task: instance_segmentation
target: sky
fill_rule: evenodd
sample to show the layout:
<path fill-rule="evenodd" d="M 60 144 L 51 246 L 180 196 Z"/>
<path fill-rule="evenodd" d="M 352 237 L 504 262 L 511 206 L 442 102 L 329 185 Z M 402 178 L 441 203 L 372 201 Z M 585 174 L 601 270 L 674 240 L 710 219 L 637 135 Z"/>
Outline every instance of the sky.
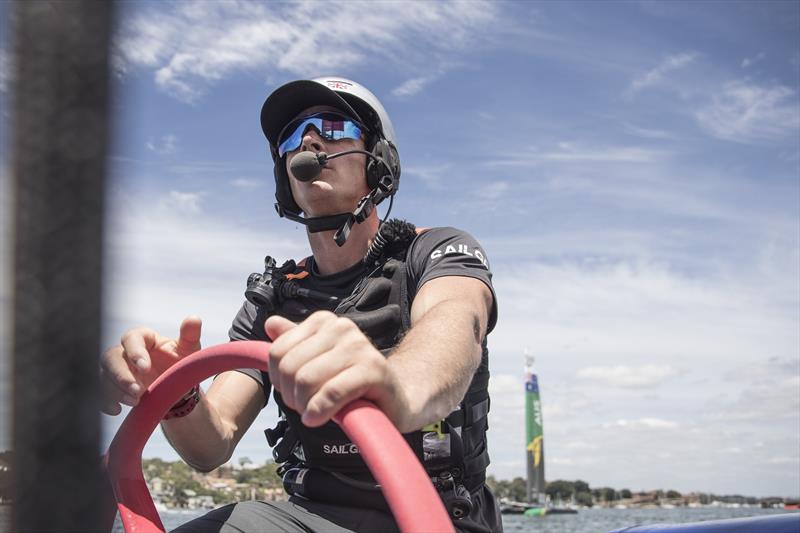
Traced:
<path fill-rule="evenodd" d="M 489 430 L 490 474 L 505 479 L 525 475 L 523 352 L 533 353 L 542 391 L 547 479 L 583 479 L 593 486 L 789 496 L 800 493 L 800 2 L 388 2 L 265 3 L 221 2 L 120 2 L 113 48 L 114 130 L 107 209 L 103 346 L 114 345 L 125 330 L 142 324 L 174 336 L 182 317 L 196 313 L 204 319 L 204 346 L 225 342 L 230 321 L 241 304 L 248 274 L 261 269 L 265 254 L 284 260 L 309 254 L 303 227 L 274 214 L 272 165 L 259 125 L 259 110 L 267 94 L 286 81 L 329 74 L 351 78 L 370 88 L 386 107 L 398 136 L 403 176 L 392 214 L 423 226 L 455 226 L 475 235 L 489 255 L 500 318 L 489 338 L 492 399 Z M 3 210 L 2 315 L 10 316 L 10 165 L 5 134 L 0 185 Z M 277 409 L 270 403 L 233 454 L 260 462 L 272 456 L 261 431 L 274 424 Z M 0 448 L 9 447 L 9 318 L 0 325 L 4 356 L 0 358 Z M 6 123 L 14 60 L 6 30 L 0 49 L 0 110 Z M 158 432 L 145 448 L 145 457 L 178 458 Z M 122 417 L 104 417 L 106 443 Z"/>

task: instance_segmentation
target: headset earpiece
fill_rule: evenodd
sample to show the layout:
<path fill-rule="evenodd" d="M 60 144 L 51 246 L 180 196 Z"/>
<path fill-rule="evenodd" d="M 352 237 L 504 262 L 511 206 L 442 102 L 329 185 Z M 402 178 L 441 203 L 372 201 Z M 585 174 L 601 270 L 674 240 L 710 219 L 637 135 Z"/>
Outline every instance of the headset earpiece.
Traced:
<path fill-rule="evenodd" d="M 388 174 L 394 174 L 394 182 L 398 181 L 399 177 L 399 167 L 397 153 L 393 146 L 387 141 L 383 139 L 379 139 L 375 144 L 371 150 L 374 155 L 384 161 L 386 164 L 370 158 L 367 164 L 366 172 L 368 188 L 375 189 L 383 177 Z"/>

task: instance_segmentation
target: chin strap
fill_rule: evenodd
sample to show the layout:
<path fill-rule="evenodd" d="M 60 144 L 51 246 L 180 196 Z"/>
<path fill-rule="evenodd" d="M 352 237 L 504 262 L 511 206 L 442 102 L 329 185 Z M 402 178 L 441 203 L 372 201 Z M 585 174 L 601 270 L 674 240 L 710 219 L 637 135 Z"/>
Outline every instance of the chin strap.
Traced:
<path fill-rule="evenodd" d="M 315 233 L 323 231 L 327 231 L 341 228 L 347 221 L 352 213 L 344 213 L 320 217 L 306 218 L 302 217 L 300 213 L 289 211 L 284 209 L 277 203 L 275 203 L 275 208 L 279 216 L 299 223 L 307 226 L 310 233 Z"/>
<path fill-rule="evenodd" d="M 338 246 L 343 246 L 349 236 L 354 224 L 359 224 L 368 218 L 378 203 L 394 192 L 394 181 L 392 177 L 387 175 L 382 178 L 377 187 L 360 199 L 355 210 L 351 213 L 342 213 L 328 216 L 305 218 L 298 213 L 286 210 L 279 203 L 275 203 L 275 208 L 279 216 L 306 225 L 311 233 L 337 229 L 334 239 Z"/>

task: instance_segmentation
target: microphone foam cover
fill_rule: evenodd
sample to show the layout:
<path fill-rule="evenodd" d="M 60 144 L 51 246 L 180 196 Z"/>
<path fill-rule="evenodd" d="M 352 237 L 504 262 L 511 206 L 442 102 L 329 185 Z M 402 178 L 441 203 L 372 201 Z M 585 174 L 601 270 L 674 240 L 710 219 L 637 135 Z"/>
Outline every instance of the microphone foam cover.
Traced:
<path fill-rule="evenodd" d="M 309 151 L 303 151 L 292 159 L 290 166 L 291 172 L 294 177 L 300 181 L 306 182 L 315 179 L 320 175 L 322 167 L 316 153 Z"/>

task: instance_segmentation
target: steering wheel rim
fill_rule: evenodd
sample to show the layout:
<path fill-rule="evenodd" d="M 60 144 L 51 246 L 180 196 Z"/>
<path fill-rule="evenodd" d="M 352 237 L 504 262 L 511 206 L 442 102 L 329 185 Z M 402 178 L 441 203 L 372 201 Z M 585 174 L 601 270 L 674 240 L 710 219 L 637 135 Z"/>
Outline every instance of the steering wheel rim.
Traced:
<path fill-rule="evenodd" d="M 164 527 L 156 510 L 143 476 L 141 465 L 143 448 L 169 408 L 192 386 L 211 376 L 224 371 L 240 368 L 254 368 L 267 371 L 270 343 L 259 341 L 237 341 L 203 349 L 177 362 L 154 381 L 142 396 L 138 405 L 131 409 L 114 437 L 104 460 L 124 528 L 127 532 L 164 531 Z M 356 400 L 341 410 L 334 419 L 359 449 L 362 457 L 380 486 L 401 531 L 405 532 L 426 531 L 454 532 L 454 528 L 445 509 L 426 472 L 406 442 L 384 414 L 372 403 L 362 400 Z"/>

